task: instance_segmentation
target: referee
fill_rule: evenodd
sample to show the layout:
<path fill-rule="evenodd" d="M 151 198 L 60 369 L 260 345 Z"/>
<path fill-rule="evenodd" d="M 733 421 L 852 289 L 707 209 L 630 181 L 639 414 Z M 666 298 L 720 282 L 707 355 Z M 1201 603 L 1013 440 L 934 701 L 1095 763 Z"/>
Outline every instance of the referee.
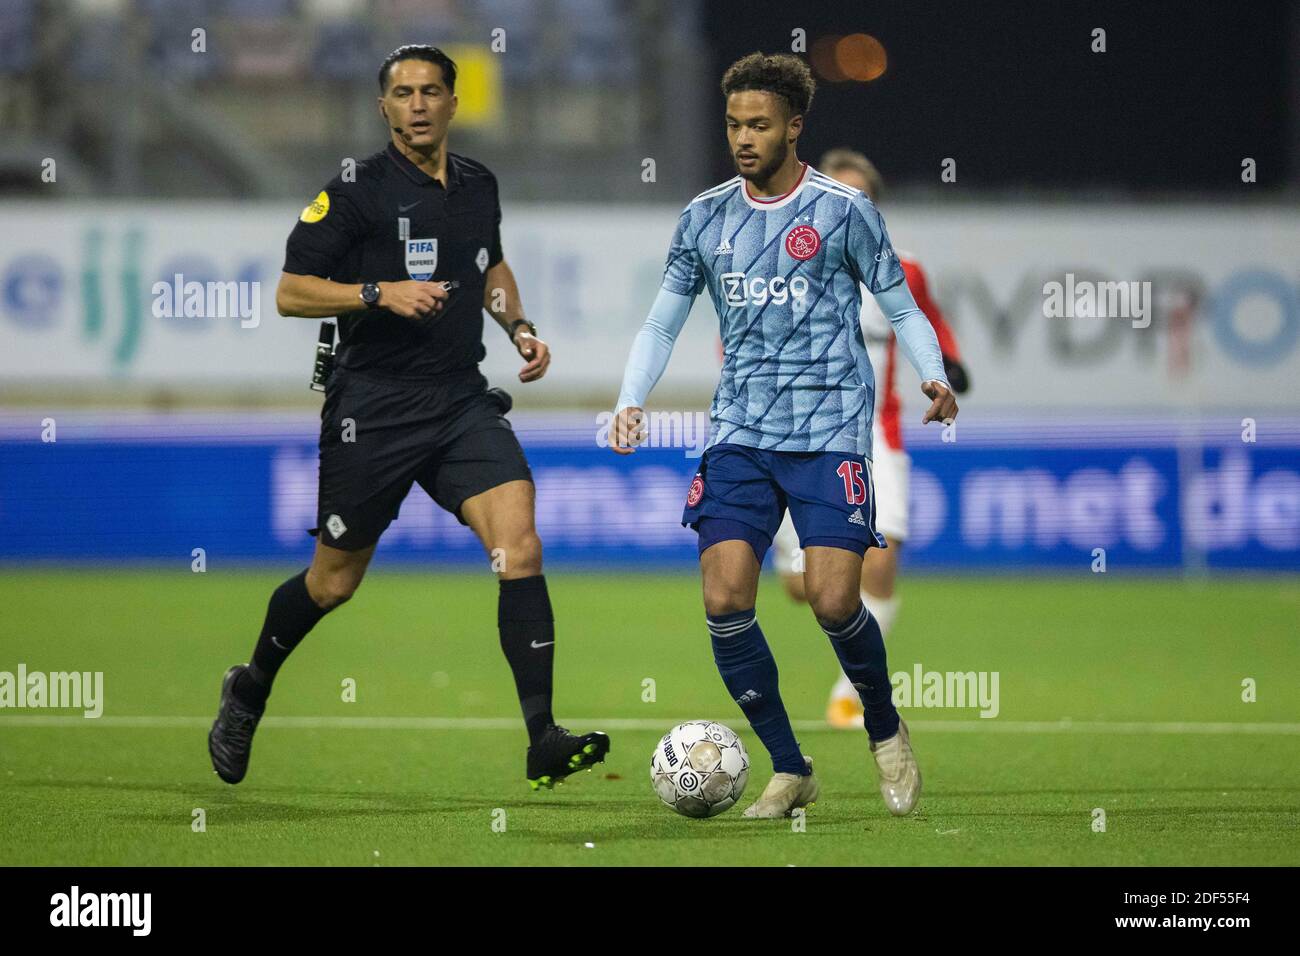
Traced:
<path fill-rule="evenodd" d="M 276 304 L 282 316 L 339 318 L 340 344 L 336 365 L 326 384 L 321 429 L 316 545 L 311 567 L 282 583 L 272 595 L 251 662 L 230 667 L 223 681 L 220 710 L 208 738 L 213 767 L 224 781 L 237 784 L 247 772 L 252 738 L 281 665 L 319 619 L 354 595 L 381 536 L 414 483 L 475 532 L 499 573 L 498 625 L 502 649 L 513 673 L 529 738 L 526 776 L 534 790 L 603 760 L 610 742 L 602 732 L 576 736 L 554 723 L 551 701 L 555 634 L 534 518 L 534 488 L 528 463 L 506 417 L 512 399 L 482 376 L 484 309 L 502 327 L 526 362 L 518 376 L 523 383 L 539 380 L 549 367 L 550 351 L 524 316 L 514 275 L 502 254 L 497 181 L 485 165 L 447 151 L 447 132 L 457 108 L 455 63 L 435 46 L 406 45 L 388 54 L 379 71 L 379 110 L 391 132 L 387 147 L 330 182 L 303 211 L 289 238 Z"/>

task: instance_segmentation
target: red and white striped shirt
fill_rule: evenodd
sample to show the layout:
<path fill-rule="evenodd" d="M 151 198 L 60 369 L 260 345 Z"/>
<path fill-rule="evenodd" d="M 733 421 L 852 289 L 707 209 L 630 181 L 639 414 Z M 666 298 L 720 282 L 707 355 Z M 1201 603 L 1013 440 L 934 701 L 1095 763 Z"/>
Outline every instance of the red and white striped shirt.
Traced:
<path fill-rule="evenodd" d="M 897 353 L 896 342 L 891 325 L 869 295 L 864 295 L 860 318 L 864 340 L 876 374 L 877 391 L 875 403 L 875 417 L 877 432 L 891 449 L 902 450 L 902 435 L 900 421 L 901 404 L 896 386 Z M 908 286 L 917 304 L 933 326 L 944 360 L 960 361 L 960 355 L 955 337 L 930 293 L 925 274 L 918 262 L 909 254 L 899 252 L 899 258 Z"/>

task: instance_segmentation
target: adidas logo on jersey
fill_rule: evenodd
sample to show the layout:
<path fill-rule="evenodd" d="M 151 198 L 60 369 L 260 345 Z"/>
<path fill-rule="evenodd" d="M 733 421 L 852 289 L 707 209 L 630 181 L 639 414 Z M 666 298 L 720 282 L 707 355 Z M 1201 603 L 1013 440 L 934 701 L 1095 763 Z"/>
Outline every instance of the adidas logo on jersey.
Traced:
<path fill-rule="evenodd" d="M 849 523 L 865 527 L 866 523 L 864 517 L 860 508 L 857 508 L 848 518 Z"/>
<path fill-rule="evenodd" d="M 724 237 L 715 250 L 715 255 L 725 255 L 732 254 L 733 251 L 728 238 Z"/>

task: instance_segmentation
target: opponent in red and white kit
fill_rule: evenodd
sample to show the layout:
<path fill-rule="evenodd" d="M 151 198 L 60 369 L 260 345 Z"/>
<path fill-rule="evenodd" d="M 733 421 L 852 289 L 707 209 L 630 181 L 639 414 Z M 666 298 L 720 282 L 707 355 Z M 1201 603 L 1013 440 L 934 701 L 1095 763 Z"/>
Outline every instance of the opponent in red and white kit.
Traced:
<path fill-rule="evenodd" d="M 870 470 L 874 484 L 876 512 L 875 527 L 887 539 L 888 549 L 868 548 L 861 577 L 862 598 L 887 638 L 900 604 L 895 591 L 899 552 L 908 532 L 908 497 L 910 458 L 903 449 L 900 416 L 901 407 L 896 384 L 897 361 L 896 345 L 890 324 L 870 296 L 864 296 L 860 317 L 864 341 L 875 371 L 878 385 L 873 420 L 873 457 Z M 931 294 L 923 271 L 915 258 L 900 250 L 899 257 L 912 297 L 934 327 L 950 382 L 957 393 L 966 392 L 969 382 L 953 335 Z M 878 201 L 881 184 L 879 173 L 864 155 L 847 149 L 829 151 L 819 164 L 822 172 Z M 797 601 L 805 602 L 802 561 L 796 533 L 788 513 L 774 540 L 774 561 L 788 594 Z M 826 718 L 832 726 L 846 728 L 862 726 L 863 710 L 858 693 L 842 672 L 832 691 Z"/>

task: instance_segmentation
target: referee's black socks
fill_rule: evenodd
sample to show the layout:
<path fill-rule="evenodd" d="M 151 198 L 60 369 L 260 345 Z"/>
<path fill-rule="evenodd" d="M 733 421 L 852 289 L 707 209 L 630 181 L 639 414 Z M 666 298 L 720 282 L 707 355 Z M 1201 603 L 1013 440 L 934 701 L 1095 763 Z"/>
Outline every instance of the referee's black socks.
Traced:
<path fill-rule="evenodd" d="M 554 721 L 552 710 L 553 667 L 555 638 L 552 608 L 544 576 L 539 574 L 531 577 L 500 581 L 498 619 L 501 647 L 513 672 L 524 719 L 531 742 L 535 742 Z"/>
<path fill-rule="evenodd" d="M 236 680 L 232 693 L 244 704 L 259 710 L 264 707 L 277 672 L 292 651 L 327 612 L 316 604 L 310 596 L 305 581 L 307 569 L 281 584 L 270 598 L 264 624 L 248 669 Z"/>
<path fill-rule="evenodd" d="M 553 615 L 544 575 L 500 581 L 498 618 L 501 646 L 513 673 L 530 742 L 537 740 L 554 720 L 552 712 L 552 682 L 555 638 Z M 269 600 L 265 621 L 248 670 L 237 681 L 232 691 L 246 706 L 263 709 L 278 669 L 315 624 L 327 613 L 312 600 L 305 585 L 306 570 L 280 585 Z"/>

